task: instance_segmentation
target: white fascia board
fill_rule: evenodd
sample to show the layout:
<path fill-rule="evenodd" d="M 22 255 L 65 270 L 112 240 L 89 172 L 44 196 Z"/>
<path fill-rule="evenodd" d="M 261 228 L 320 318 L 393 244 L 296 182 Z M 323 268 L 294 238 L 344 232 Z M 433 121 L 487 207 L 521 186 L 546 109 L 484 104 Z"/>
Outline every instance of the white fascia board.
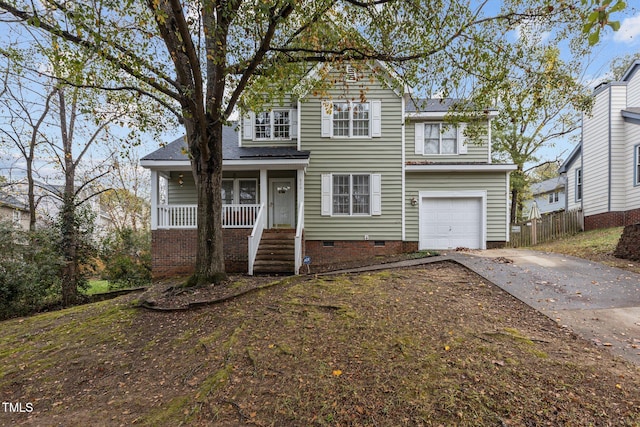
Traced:
<path fill-rule="evenodd" d="M 415 165 L 405 165 L 406 172 L 509 172 L 517 169 L 516 165 L 508 164 L 465 164 L 461 165 L 441 164 Z"/>
<path fill-rule="evenodd" d="M 187 170 L 191 170 L 191 166 L 189 161 L 185 160 L 141 160 L 140 165 L 145 168 L 153 170 L 172 170 L 176 171 Z"/>
<path fill-rule="evenodd" d="M 246 170 L 259 169 L 261 168 L 271 170 L 277 170 L 304 169 L 309 165 L 309 159 L 271 159 L 267 160 L 223 160 L 223 170 Z"/>
<path fill-rule="evenodd" d="M 223 170 L 250 170 L 264 168 L 271 170 L 277 169 L 279 170 L 302 169 L 306 168 L 309 164 L 309 159 L 276 159 L 256 160 L 253 159 L 249 160 L 223 160 Z M 140 162 L 142 167 L 154 170 L 170 170 L 174 171 L 191 170 L 191 166 L 188 161 L 166 160 L 162 161 L 156 160 L 144 160 Z"/>

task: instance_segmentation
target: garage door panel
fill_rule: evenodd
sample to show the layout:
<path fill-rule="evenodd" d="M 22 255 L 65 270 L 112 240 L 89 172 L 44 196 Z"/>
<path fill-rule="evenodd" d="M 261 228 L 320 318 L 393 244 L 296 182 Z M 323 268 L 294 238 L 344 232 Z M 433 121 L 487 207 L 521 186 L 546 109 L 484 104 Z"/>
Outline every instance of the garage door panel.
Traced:
<path fill-rule="evenodd" d="M 421 249 L 452 249 L 457 247 L 482 248 L 483 225 L 482 220 L 482 199 L 478 197 L 448 198 L 425 197 L 421 200 L 420 209 L 420 216 L 419 245 Z"/>

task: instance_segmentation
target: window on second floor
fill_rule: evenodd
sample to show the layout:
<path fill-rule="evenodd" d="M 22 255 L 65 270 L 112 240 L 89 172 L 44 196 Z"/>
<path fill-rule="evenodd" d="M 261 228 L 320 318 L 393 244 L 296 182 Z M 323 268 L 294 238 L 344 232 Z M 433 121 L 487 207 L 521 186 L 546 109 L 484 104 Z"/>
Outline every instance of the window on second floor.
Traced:
<path fill-rule="evenodd" d="M 548 194 L 548 201 L 551 205 L 551 203 L 555 203 L 559 201 L 559 192 L 553 192 Z"/>
<path fill-rule="evenodd" d="M 363 102 L 347 101 L 322 101 L 322 116 L 321 133 L 322 137 L 345 138 L 358 138 L 381 137 L 381 102 L 376 100 Z"/>
<path fill-rule="evenodd" d="M 583 169 L 579 168 L 575 170 L 575 201 L 577 202 L 582 200 L 582 180 L 583 182 L 582 174 L 582 170 Z"/>
<path fill-rule="evenodd" d="M 639 184 L 640 186 L 640 145 L 636 145 L 634 148 L 635 153 L 634 158 L 635 156 L 634 165 L 634 185 L 638 186 Z"/>
<path fill-rule="evenodd" d="M 435 155 L 458 155 L 467 153 L 467 146 L 464 141 L 465 123 L 456 124 L 440 122 L 415 123 L 415 154 L 428 156 Z"/>
<path fill-rule="evenodd" d="M 255 139 L 290 139 L 290 126 L 291 128 L 290 114 L 290 110 L 274 110 L 267 112 L 255 113 Z"/>
<path fill-rule="evenodd" d="M 424 137 L 424 154 L 457 154 L 457 128 L 455 125 L 440 123 L 436 123 L 434 124 L 425 124 Z"/>
<path fill-rule="evenodd" d="M 297 130 L 297 110 L 293 109 L 272 109 L 274 110 L 247 114 L 243 120 L 243 139 L 248 140 L 257 140 L 261 141 L 270 140 L 289 140 L 296 138 Z"/>

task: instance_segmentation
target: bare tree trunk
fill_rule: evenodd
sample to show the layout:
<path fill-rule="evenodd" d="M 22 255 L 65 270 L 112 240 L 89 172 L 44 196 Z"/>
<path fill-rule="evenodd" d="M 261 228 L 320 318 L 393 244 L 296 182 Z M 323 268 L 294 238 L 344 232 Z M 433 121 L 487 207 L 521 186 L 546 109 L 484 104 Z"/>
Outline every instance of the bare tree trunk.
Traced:
<path fill-rule="evenodd" d="M 28 185 L 27 193 L 29 212 L 29 231 L 35 231 L 36 225 L 36 208 L 34 187 L 33 168 L 33 156 L 26 158 L 26 167 L 27 187 Z"/>
<path fill-rule="evenodd" d="M 517 221 L 517 215 L 518 199 L 518 195 L 519 193 L 517 189 L 513 188 L 511 191 L 511 200 L 512 200 L 510 212 L 510 222 L 514 225 Z"/>
<path fill-rule="evenodd" d="M 75 195 L 75 165 L 73 157 L 73 135 L 74 111 L 71 112 L 69 132 L 67 128 L 66 103 L 63 89 L 58 89 L 59 98 L 61 138 L 63 147 L 65 183 L 62 199 L 63 203 L 61 215 L 61 243 L 65 264 L 62 270 L 62 303 L 66 306 L 75 303 L 78 298 L 79 271 L 78 266 L 78 232 L 76 222 Z M 71 108 L 75 108 L 74 102 Z"/>

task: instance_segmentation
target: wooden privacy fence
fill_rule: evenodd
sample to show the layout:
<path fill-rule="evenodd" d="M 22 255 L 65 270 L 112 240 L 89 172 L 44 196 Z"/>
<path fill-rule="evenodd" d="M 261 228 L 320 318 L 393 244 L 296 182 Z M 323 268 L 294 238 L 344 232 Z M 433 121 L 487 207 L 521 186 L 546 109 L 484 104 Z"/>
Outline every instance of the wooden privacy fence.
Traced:
<path fill-rule="evenodd" d="M 511 231 L 509 247 L 524 247 L 555 240 L 563 236 L 575 234 L 583 230 L 583 215 L 582 210 L 568 211 L 546 214 L 534 224 L 533 223 L 534 219 L 511 225 Z"/>

